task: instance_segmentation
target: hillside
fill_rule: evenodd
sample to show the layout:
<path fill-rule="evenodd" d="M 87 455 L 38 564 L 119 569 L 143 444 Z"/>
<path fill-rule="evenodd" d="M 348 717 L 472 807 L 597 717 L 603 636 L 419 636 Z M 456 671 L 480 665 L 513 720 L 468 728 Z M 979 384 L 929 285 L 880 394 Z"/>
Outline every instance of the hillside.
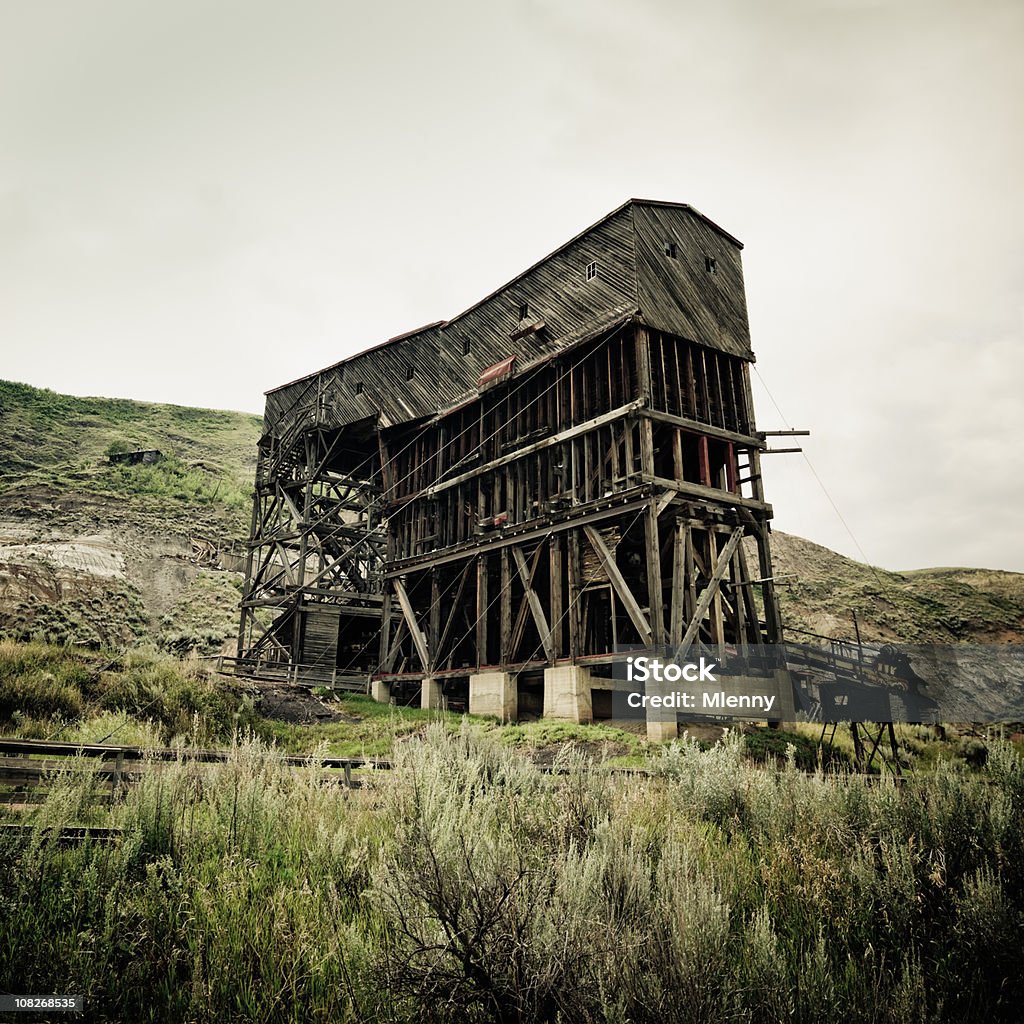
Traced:
<path fill-rule="evenodd" d="M 246 536 L 260 418 L 247 414 L 101 398 L 78 398 L 0 380 L 0 633 L 23 638 L 38 635 L 59 641 L 118 645 L 148 638 L 171 650 L 229 650 L 236 627 L 241 574 L 216 566 L 238 566 L 225 552 Z M 784 621 L 797 641 L 800 629 L 833 636 L 852 636 L 854 612 L 865 640 L 916 642 L 1024 642 L 1024 575 L 964 567 L 895 572 L 872 568 L 802 538 L 775 531 L 773 538 L 776 576 L 789 577 L 779 591 Z M 167 458 L 153 466 L 111 466 L 106 453 L 111 446 L 160 449 Z M 201 554 L 208 543 L 220 551 L 214 560 Z"/>
<path fill-rule="evenodd" d="M 799 629 L 829 636 L 853 637 L 855 614 L 864 641 L 916 643 L 1024 643 L 1024 574 L 972 568 L 935 568 L 896 572 L 868 566 L 805 539 L 774 531 L 772 547 L 776 577 L 788 577 L 778 589 L 783 620 L 792 640 L 804 639 L 795 631 Z"/>
<path fill-rule="evenodd" d="M 58 641 L 116 645 L 149 638 L 173 649 L 218 649 L 235 628 L 240 575 L 203 566 L 196 552 L 211 543 L 219 549 L 246 536 L 260 418 L 249 414 L 102 398 L 80 398 L 0 380 L 0 631 L 22 638 L 38 634 Z M 159 448 L 165 459 L 154 465 L 110 465 L 106 453 L 112 449 Z"/>

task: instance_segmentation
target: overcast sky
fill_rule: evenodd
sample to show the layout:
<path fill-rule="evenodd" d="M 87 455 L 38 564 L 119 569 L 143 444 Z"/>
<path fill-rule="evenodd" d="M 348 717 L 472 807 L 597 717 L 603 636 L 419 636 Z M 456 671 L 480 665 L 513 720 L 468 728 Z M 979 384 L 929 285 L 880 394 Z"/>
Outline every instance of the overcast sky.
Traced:
<path fill-rule="evenodd" d="M 810 427 L 805 453 L 850 528 L 846 530 L 802 455 L 766 458 L 766 488 L 779 527 L 891 569 L 963 564 L 1024 571 L 1024 397 L 1024 4 L 1019 0 L 680 0 L 378 3 L 308 0 L 3 2 L 0 38 L 0 376 L 58 390 L 262 412 L 262 391 L 423 323 L 451 317 L 631 196 L 689 202 L 743 240 L 759 427 Z"/>

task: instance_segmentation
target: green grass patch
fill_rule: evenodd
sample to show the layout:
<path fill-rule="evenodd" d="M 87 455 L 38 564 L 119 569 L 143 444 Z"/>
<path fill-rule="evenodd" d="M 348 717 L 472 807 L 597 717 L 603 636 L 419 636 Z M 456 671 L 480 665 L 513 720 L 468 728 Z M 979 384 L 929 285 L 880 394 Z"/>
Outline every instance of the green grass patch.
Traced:
<path fill-rule="evenodd" d="M 463 716 L 448 712 L 402 707 L 377 702 L 366 696 L 346 693 L 328 705 L 344 716 L 344 720 L 309 725 L 285 722 L 270 718 L 262 718 L 255 727 L 261 737 L 286 753 L 309 754 L 320 748 L 328 755 L 342 757 L 389 757 L 401 741 L 423 731 L 429 724 L 439 722 L 452 729 L 460 728 Z"/>
<path fill-rule="evenodd" d="M 96 742 L 96 720 L 108 715 L 116 717 L 108 742 L 125 744 L 122 734 L 130 723 L 145 724 L 147 736 L 159 736 L 164 745 L 182 736 L 197 744 L 228 744 L 239 731 L 252 731 L 258 724 L 253 701 L 241 689 L 207 670 L 200 662 L 179 660 L 155 651 L 137 650 L 118 655 L 46 644 L 0 640 L 0 731 L 26 738 L 81 738 L 87 733 Z"/>

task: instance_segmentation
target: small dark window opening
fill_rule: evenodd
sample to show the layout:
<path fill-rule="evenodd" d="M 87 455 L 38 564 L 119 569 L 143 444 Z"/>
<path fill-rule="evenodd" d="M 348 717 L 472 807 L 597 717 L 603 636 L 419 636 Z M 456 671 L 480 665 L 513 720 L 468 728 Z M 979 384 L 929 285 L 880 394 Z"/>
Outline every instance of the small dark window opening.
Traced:
<path fill-rule="evenodd" d="M 363 394 L 364 385 L 362 381 L 358 381 L 355 385 L 355 394 Z"/>
<path fill-rule="evenodd" d="M 413 380 L 415 375 L 415 370 L 413 364 L 408 364 L 406 368 L 406 380 L 409 381 Z"/>
<path fill-rule="evenodd" d="M 710 256 L 705 256 L 705 268 L 707 273 L 712 274 L 717 274 L 717 262 L 715 258 Z"/>
<path fill-rule="evenodd" d="M 471 341 L 468 337 L 463 340 L 463 354 L 466 355 L 470 354 L 471 350 Z"/>
<path fill-rule="evenodd" d="M 664 242 L 664 252 L 667 257 L 674 259 L 678 258 L 678 247 L 676 242 L 670 241 Z"/>
<path fill-rule="evenodd" d="M 528 303 L 525 302 L 519 305 L 519 320 L 522 321 L 528 319 L 530 312 Z"/>
<path fill-rule="evenodd" d="M 586 265 L 586 280 L 589 281 L 595 279 L 598 273 L 598 265 L 596 261 Z"/>

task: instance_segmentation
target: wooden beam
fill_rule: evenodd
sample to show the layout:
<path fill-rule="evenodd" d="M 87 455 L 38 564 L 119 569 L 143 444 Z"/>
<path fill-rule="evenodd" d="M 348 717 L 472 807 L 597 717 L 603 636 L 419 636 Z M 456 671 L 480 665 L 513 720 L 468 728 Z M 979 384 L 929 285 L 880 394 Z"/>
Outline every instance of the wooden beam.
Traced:
<path fill-rule="evenodd" d="M 539 555 L 543 549 L 542 544 L 538 549 L 532 568 L 528 567 L 523 553 L 520 547 L 512 546 L 511 551 L 523 583 L 527 600 L 537 628 L 547 658 L 552 662 L 555 657 L 551 635 L 551 630 L 539 598 L 533 586 L 533 580 L 539 560 Z"/>
<path fill-rule="evenodd" d="M 645 542 L 647 566 L 648 600 L 648 608 L 653 644 L 665 644 L 664 610 L 664 599 L 661 568 L 657 502 L 652 497 L 645 518 Z"/>
<path fill-rule="evenodd" d="M 584 530 L 593 549 L 600 559 L 614 589 L 645 644 L 653 644 L 653 632 L 650 624 L 618 568 L 614 558 L 596 529 L 587 525 Z"/>
<path fill-rule="evenodd" d="M 671 606 L 669 632 L 669 644 L 678 644 L 682 638 L 684 615 L 686 576 L 686 541 L 685 534 L 687 527 L 683 524 L 679 523 L 674 526 L 673 569 L 671 592 Z"/>
<path fill-rule="evenodd" d="M 477 665 L 488 664 L 488 586 L 487 555 L 480 555 L 476 561 L 476 645 Z"/>
<path fill-rule="evenodd" d="M 571 530 L 567 536 L 568 623 L 569 643 L 568 655 L 572 660 L 583 654 L 581 608 L 581 567 L 579 534 L 578 530 Z"/>
<path fill-rule="evenodd" d="M 500 573 L 501 581 L 500 604 L 500 655 L 502 663 L 509 663 L 512 659 L 511 641 L 512 637 L 512 613 L 511 578 L 508 549 L 503 547 L 500 552 Z"/>
<path fill-rule="evenodd" d="M 732 533 L 723 550 L 719 553 L 717 563 L 711 578 L 701 594 L 688 627 L 680 643 L 676 658 L 682 657 L 688 649 L 698 633 L 701 621 L 709 609 L 732 558 L 744 534 L 744 527 L 737 527 Z"/>
<path fill-rule="evenodd" d="M 463 482 L 518 460 L 530 454 L 590 432 L 611 421 L 623 418 L 643 407 L 644 399 L 638 399 L 623 406 L 545 439 L 523 447 L 464 473 L 425 489 L 424 496 L 431 497 Z"/>
<path fill-rule="evenodd" d="M 556 657 L 561 654 L 563 646 L 564 594 L 563 589 L 563 558 L 560 536 L 553 535 L 549 540 L 549 575 L 551 622 L 551 638 Z"/>
<path fill-rule="evenodd" d="M 429 671 L 430 665 L 430 657 L 426 638 L 417 623 L 412 605 L 404 586 L 400 579 L 394 579 L 393 583 L 401 608 L 424 671 Z"/>
<path fill-rule="evenodd" d="M 639 412 L 640 417 L 675 426 L 689 433 L 731 442 L 741 447 L 764 450 L 767 446 L 765 441 L 761 438 L 718 427 L 690 418 L 678 416 L 655 409 L 645 408 Z"/>
<path fill-rule="evenodd" d="M 662 489 L 669 489 L 692 498 L 703 499 L 725 506 L 736 506 L 771 513 L 773 507 L 760 501 L 737 494 L 707 486 L 686 482 L 680 482 L 657 476 L 652 477 L 645 474 L 642 478 L 644 482 L 651 483 Z"/>

